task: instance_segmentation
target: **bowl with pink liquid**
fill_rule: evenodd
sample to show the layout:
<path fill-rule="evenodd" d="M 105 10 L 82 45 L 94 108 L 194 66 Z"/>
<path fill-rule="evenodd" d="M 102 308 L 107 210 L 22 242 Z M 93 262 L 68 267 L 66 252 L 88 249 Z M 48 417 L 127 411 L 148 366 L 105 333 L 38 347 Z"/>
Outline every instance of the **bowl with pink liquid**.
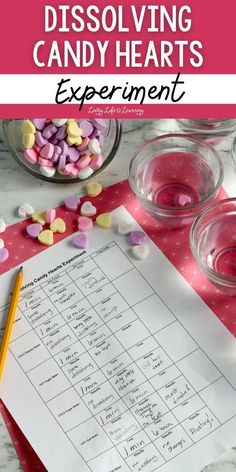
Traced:
<path fill-rule="evenodd" d="M 169 134 L 152 139 L 147 142 L 135 153 L 130 162 L 129 169 L 129 184 L 146 211 L 162 224 L 172 228 L 180 227 L 191 224 L 197 215 L 203 211 L 215 198 L 221 186 L 223 178 L 223 168 L 219 157 L 215 149 L 201 139 L 182 134 Z"/>
<path fill-rule="evenodd" d="M 230 295 L 236 296 L 236 198 L 229 198 L 231 199 L 221 200 L 211 205 L 202 213 L 197 217 L 191 229 L 190 236 L 190 244 L 192 252 L 200 269 L 212 283 L 216 285 L 221 290 Z"/>

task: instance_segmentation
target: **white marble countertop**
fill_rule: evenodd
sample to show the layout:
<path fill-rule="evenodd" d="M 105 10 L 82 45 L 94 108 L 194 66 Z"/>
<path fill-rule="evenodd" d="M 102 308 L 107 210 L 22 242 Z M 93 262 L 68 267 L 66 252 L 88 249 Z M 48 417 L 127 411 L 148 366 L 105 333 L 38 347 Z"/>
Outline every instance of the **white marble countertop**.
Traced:
<path fill-rule="evenodd" d="M 82 184 L 61 185 L 48 183 L 35 178 L 23 170 L 14 160 L 7 149 L 3 136 L 1 119 L 0 122 L 0 217 L 4 218 L 7 224 L 11 224 L 19 220 L 17 213 L 17 209 L 19 205 L 25 202 L 31 203 L 35 209 L 44 207 L 46 208 L 56 206 L 62 202 L 66 196 L 72 195 L 80 192 L 82 188 Z M 128 163 L 135 150 L 145 141 L 158 135 L 165 133 L 179 130 L 178 126 L 175 120 L 128 120 L 123 122 L 123 132 L 122 141 L 117 155 L 110 165 L 99 175 L 97 179 L 104 187 L 127 178 L 127 171 Z M 16 455 L 0 413 L 0 471 L 9 472 L 18 472 L 22 470 Z M 225 173 L 224 186 L 230 196 L 235 196 L 236 192 L 236 177 L 233 163 L 230 151 L 232 143 L 232 135 L 216 147 L 222 159 Z M 236 448 L 225 453 L 217 462 L 206 467 L 203 472 L 231 472 L 236 471 Z M 188 470 L 182 472 L 192 472 Z"/>

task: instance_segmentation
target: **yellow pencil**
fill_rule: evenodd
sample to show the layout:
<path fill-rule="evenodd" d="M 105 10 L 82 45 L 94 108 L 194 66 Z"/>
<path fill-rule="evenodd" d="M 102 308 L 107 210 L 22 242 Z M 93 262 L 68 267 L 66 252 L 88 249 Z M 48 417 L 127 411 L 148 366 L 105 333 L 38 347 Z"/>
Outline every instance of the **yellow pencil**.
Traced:
<path fill-rule="evenodd" d="M 17 274 L 13 290 L 11 301 L 7 318 L 3 336 L 1 345 L 0 350 L 0 381 L 1 379 L 5 363 L 7 352 L 10 340 L 13 325 L 18 302 L 21 288 L 23 281 L 23 267 L 21 266 Z"/>

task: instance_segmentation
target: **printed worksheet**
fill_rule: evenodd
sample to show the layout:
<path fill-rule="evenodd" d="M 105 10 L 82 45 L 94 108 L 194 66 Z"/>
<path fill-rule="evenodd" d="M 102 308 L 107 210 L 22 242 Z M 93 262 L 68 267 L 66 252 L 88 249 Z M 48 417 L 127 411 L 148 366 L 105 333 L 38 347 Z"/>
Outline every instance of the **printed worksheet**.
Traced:
<path fill-rule="evenodd" d="M 211 311 L 155 245 L 147 238 L 150 254 L 145 260 L 139 261 L 132 257 L 127 239 L 117 234 L 114 229 L 108 230 L 94 228 L 90 235 L 90 249 L 80 251 L 72 245 L 72 236 L 24 263 L 24 281 L 4 376 L 1 388 L 1 397 L 49 472 L 192 472 L 196 472 L 236 442 L 236 341 Z M 5 321 L 14 274 L 14 270 L 0 277 L 0 318 L 2 327 Z M 133 223 L 134 229 L 140 228 L 122 206 L 113 212 L 114 223 L 124 219 Z"/>

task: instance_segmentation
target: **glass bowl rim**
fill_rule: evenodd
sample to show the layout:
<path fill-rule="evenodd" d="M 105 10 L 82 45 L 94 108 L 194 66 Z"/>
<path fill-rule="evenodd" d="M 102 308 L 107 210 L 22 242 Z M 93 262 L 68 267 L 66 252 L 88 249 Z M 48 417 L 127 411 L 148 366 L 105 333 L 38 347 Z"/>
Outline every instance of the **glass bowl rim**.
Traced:
<path fill-rule="evenodd" d="M 203 129 L 198 127 L 197 125 L 206 124 L 207 124 L 206 119 L 202 118 L 176 118 L 177 123 L 181 125 L 187 130 L 190 132 L 195 132 L 202 135 L 215 135 L 221 133 L 219 132 L 227 131 L 231 132 L 236 131 L 236 118 L 217 118 L 207 119 L 209 124 L 216 123 L 221 123 L 222 125 L 217 128 L 213 129 Z M 228 126 L 227 125 L 229 120 L 233 122 Z M 188 124 L 189 121 L 189 126 Z"/>
<path fill-rule="evenodd" d="M 163 215 L 166 214 L 172 214 L 173 211 L 178 212 L 180 215 L 184 213 L 187 215 L 193 211 L 200 209 L 213 199 L 218 192 L 222 184 L 224 175 L 223 166 L 219 156 L 216 150 L 210 145 L 203 140 L 199 138 L 190 136 L 188 134 L 180 133 L 171 133 L 159 136 L 147 141 L 140 147 L 136 151 L 132 157 L 129 164 L 128 173 L 128 179 L 131 187 L 137 197 L 149 208 L 154 211 L 158 209 L 163 211 Z M 155 143 L 170 138 L 179 138 L 196 143 L 201 145 L 213 154 L 218 164 L 219 170 L 219 177 L 217 183 L 214 188 L 214 191 L 203 201 L 198 202 L 194 204 L 183 207 L 178 206 L 174 207 L 168 207 L 164 205 L 159 204 L 155 204 L 143 197 L 134 184 L 131 175 L 132 167 L 136 159 L 140 152 L 141 152 L 150 145 L 155 144 Z"/>
<path fill-rule="evenodd" d="M 222 204 L 235 203 L 236 206 L 236 197 L 231 198 L 222 199 L 209 205 L 209 206 L 196 217 L 191 227 L 189 237 L 190 247 L 193 255 L 198 265 L 206 276 L 210 279 L 216 283 L 221 283 L 219 284 L 227 286 L 235 289 L 236 283 L 236 277 L 224 275 L 217 272 L 210 268 L 204 263 L 202 261 L 198 254 L 197 247 L 195 240 L 195 235 L 196 229 L 198 225 L 201 220 L 211 209 Z"/>
<path fill-rule="evenodd" d="M 115 156 L 119 148 L 122 136 L 122 120 L 118 119 L 113 119 L 116 123 L 116 139 L 115 139 L 110 152 L 100 168 L 93 172 L 93 173 L 90 177 L 86 179 L 74 178 L 61 178 L 49 177 L 42 175 L 39 171 L 37 172 L 26 165 L 23 160 L 18 157 L 15 151 L 12 147 L 8 135 L 7 130 L 7 126 L 9 122 L 21 121 L 23 119 L 21 118 L 11 119 L 3 119 L 3 125 L 4 137 L 7 143 L 10 152 L 15 161 L 28 173 L 39 179 L 52 183 L 61 184 L 69 184 L 85 182 L 91 178 L 95 177 L 101 172 L 111 163 Z M 108 119 L 109 123 L 112 119 Z"/>

